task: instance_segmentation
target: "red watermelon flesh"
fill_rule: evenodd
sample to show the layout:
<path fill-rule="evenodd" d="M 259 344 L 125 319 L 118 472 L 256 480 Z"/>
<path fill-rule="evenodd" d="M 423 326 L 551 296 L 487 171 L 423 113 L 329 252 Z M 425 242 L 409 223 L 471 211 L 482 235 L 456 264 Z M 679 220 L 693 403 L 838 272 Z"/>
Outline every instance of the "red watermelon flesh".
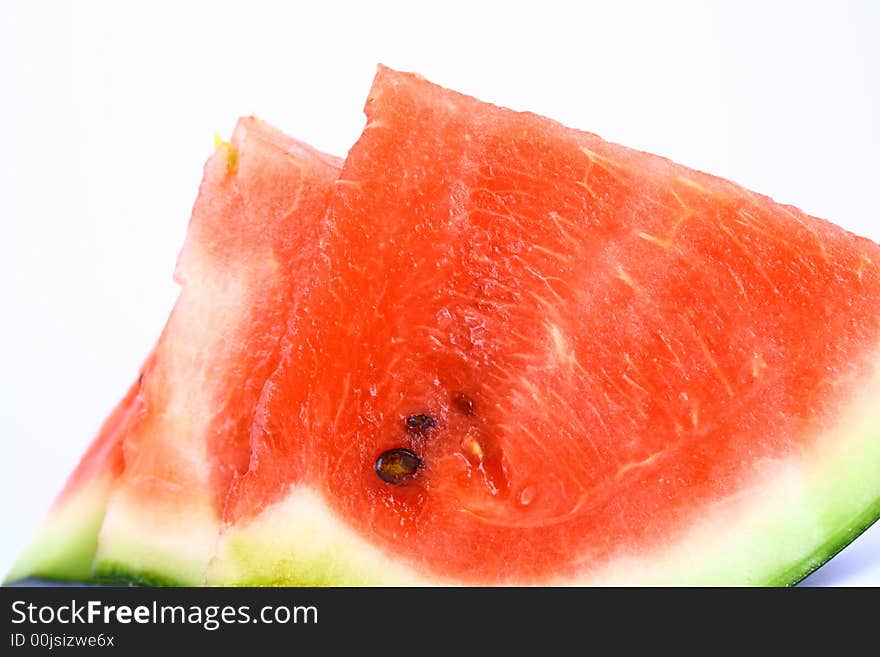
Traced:
<path fill-rule="evenodd" d="M 341 162 L 287 137 L 257 119 L 240 119 L 230 144 L 222 144 L 208 162 L 175 274 L 183 289 L 151 359 L 143 371 L 139 399 L 144 409 L 123 434 L 124 471 L 116 481 L 101 531 L 95 565 L 95 574 L 145 582 L 199 584 L 218 535 L 220 515 L 228 486 L 235 475 L 246 470 L 250 456 L 249 431 L 265 380 L 277 365 L 282 353 L 280 338 L 287 326 L 295 323 L 301 301 L 310 292 L 310 272 L 318 256 L 325 207 Z"/>
<path fill-rule="evenodd" d="M 309 325 L 285 336 L 285 357 L 266 385 L 251 440 L 253 452 L 247 474 L 233 483 L 226 505 L 224 538 L 207 576 L 210 582 L 243 584 L 536 583 L 785 583 L 797 580 L 834 553 L 880 514 L 880 417 L 875 407 L 880 388 L 880 246 L 732 183 L 528 114 L 502 109 L 447 90 L 414 76 L 380 68 L 366 106 L 367 127 L 346 161 L 327 219 L 333 227 L 323 294 L 308 299 Z M 377 475 L 377 461 L 394 449 L 410 450 L 395 485 Z"/>

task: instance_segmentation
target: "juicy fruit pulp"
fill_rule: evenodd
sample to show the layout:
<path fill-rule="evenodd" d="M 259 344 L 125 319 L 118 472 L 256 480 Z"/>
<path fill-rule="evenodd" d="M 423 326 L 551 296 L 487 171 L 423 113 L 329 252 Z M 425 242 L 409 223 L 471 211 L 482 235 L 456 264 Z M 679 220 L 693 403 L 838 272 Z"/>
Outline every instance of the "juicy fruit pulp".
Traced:
<path fill-rule="evenodd" d="M 877 467 L 880 418 L 858 424 L 869 404 L 858 406 L 859 394 L 880 392 L 873 375 L 880 360 L 880 247 L 731 183 L 530 115 L 504 110 L 437 87 L 415 76 L 380 69 L 367 104 L 367 127 L 347 158 L 329 213 L 334 238 L 328 242 L 325 293 L 313 300 L 311 326 L 266 384 L 265 404 L 254 427 L 250 468 L 231 488 L 225 514 L 227 529 L 208 579 L 220 583 L 333 583 L 415 581 L 518 583 L 617 581 L 616 568 L 625 561 L 653 564 L 696 537 L 705 519 L 743 529 L 744 565 L 718 545 L 697 556 L 690 574 L 706 572 L 706 581 L 750 583 L 797 579 L 828 554 L 831 536 L 848 537 L 876 515 L 880 483 L 874 474 L 855 481 L 850 501 L 822 499 L 778 539 L 761 514 L 761 496 L 772 490 L 796 506 L 831 478 L 818 465 L 839 445 L 860 450 Z M 382 477 L 377 459 L 393 450 L 408 450 L 425 466 Z M 406 419 L 423 414 L 437 425 L 413 433 Z"/>

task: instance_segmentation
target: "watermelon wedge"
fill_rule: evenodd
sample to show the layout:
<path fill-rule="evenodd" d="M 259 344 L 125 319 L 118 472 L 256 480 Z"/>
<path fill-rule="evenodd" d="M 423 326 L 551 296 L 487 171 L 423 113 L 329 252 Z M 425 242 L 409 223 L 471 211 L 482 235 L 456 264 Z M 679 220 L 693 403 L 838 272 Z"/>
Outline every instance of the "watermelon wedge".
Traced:
<path fill-rule="evenodd" d="M 417 76 L 380 68 L 366 106 L 367 126 L 347 158 L 330 207 L 326 279 L 307 309 L 310 322 L 282 338 L 284 358 L 266 383 L 253 428 L 249 469 L 230 486 L 221 541 L 206 575 L 211 584 L 788 584 L 799 580 L 847 543 L 880 515 L 880 246 L 725 180 L 570 129 L 539 116 L 502 109 L 433 85 Z M 174 545 L 197 545 L 201 563 L 209 533 L 195 537 L 156 515 Z M 204 469 L 202 452 L 192 451 L 189 468 Z"/>
<path fill-rule="evenodd" d="M 55 503 L 41 531 L 7 576 L 8 582 L 32 576 L 61 580 L 118 579 L 146 583 L 200 584 L 219 529 L 218 521 L 229 482 L 237 472 L 245 470 L 249 461 L 248 429 L 264 382 L 280 355 L 279 338 L 308 287 L 308 274 L 316 257 L 325 206 L 341 162 L 290 138 L 257 119 L 240 119 L 229 144 L 221 141 L 207 165 L 175 276 L 184 287 L 162 336 L 133 387 L 111 415 Z"/>
<path fill-rule="evenodd" d="M 366 106 L 367 126 L 344 165 L 253 119 L 244 119 L 208 162 L 177 271 L 183 291 L 155 350 L 68 482 L 40 533 L 7 577 L 108 578 L 155 584 L 790 584 L 831 557 L 880 515 L 880 246 L 724 180 L 560 126 L 548 119 L 495 107 L 381 66 Z"/>
<path fill-rule="evenodd" d="M 77 551 L 59 544 L 51 556 L 63 566 L 56 569 L 21 567 L 14 575 L 36 574 L 79 579 L 93 571 L 99 577 L 151 583 L 199 584 L 215 543 L 226 490 L 234 474 L 247 468 L 249 457 L 248 431 L 263 384 L 280 356 L 279 338 L 308 287 L 308 273 L 316 256 L 322 215 L 340 162 L 287 137 L 256 119 L 241 119 L 229 144 L 221 143 L 208 163 L 175 275 L 184 289 L 151 358 L 143 370 L 137 392 L 138 413 L 127 411 L 132 392 L 108 422 L 94 449 L 99 458 L 105 447 L 109 455 L 102 463 L 77 500 L 59 508 L 66 513 L 49 523 L 64 530 L 68 524 L 82 525 L 77 531 L 88 537 Z M 69 519 L 68 506 L 77 512 L 86 504 L 87 515 Z M 102 516 L 99 547 L 95 555 L 94 538 Z M 76 483 L 93 472 L 75 473 Z M 104 516 L 107 493 L 112 483 L 112 493 Z M 81 471 L 94 460 L 87 456 Z"/>

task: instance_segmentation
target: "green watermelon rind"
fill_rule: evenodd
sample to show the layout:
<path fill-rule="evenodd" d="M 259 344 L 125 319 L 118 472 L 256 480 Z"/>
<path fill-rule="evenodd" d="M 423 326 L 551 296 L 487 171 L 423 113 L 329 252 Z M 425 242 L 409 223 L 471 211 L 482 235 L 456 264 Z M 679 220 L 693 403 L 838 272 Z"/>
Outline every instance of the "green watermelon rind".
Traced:
<path fill-rule="evenodd" d="M 92 572 L 92 580 L 96 582 L 110 585 L 117 584 L 127 584 L 135 586 L 154 587 L 190 587 L 202 585 L 202 580 L 198 569 L 191 568 L 189 564 L 175 561 L 173 557 L 166 562 L 174 565 L 167 569 L 157 570 L 152 570 L 148 568 L 134 568 L 127 562 L 120 560 L 111 560 L 105 559 L 95 566 Z M 169 572 L 186 572 L 188 568 L 193 576 L 179 576 L 169 575 Z M 132 553 L 141 553 L 145 551 L 133 549 Z M 150 550 L 151 556 L 155 558 L 155 552 Z"/>
<path fill-rule="evenodd" d="M 239 579 L 223 579 L 221 575 L 208 583 L 221 586 L 332 586 L 391 586 L 411 584 L 439 584 L 443 582 L 410 582 L 393 575 L 386 577 L 377 574 L 354 571 L 348 572 L 328 558 L 326 564 L 318 560 L 308 560 L 295 570 L 285 569 L 278 564 L 267 572 L 254 572 Z M 776 577 L 763 582 L 750 583 L 750 585 L 775 587 L 794 586 L 825 564 L 844 549 L 880 519 L 880 497 L 854 524 L 852 529 L 846 528 L 841 530 L 807 558 Z M 232 546 L 226 549 L 232 552 L 256 554 L 259 548 L 245 540 L 232 540 Z M 122 569 L 118 572 L 123 580 L 135 583 L 146 583 L 152 585 L 162 585 L 158 579 L 145 579 L 140 576 L 128 574 Z M 253 562 L 254 558 L 244 558 L 242 562 Z M 690 583 L 682 580 L 681 584 L 686 585 Z M 731 582 L 719 582 L 719 584 L 731 584 Z M 309 571 L 310 575 L 300 574 Z"/>
<path fill-rule="evenodd" d="M 31 576 L 50 581 L 114 584 L 120 583 L 150 587 L 166 587 L 185 586 L 190 583 L 176 580 L 159 573 L 146 571 L 135 572 L 127 564 L 116 562 L 104 562 L 98 574 L 91 571 L 91 558 L 97 538 L 97 527 L 92 532 L 78 527 L 73 534 L 61 539 L 58 546 L 71 546 L 83 540 L 86 546 L 81 553 L 89 555 L 87 561 L 79 559 L 76 550 L 66 551 L 64 558 L 54 559 L 43 567 L 16 566 L 10 572 L 5 583 L 17 582 Z M 880 496 L 874 504 L 857 522 L 852 530 L 844 529 L 816 551 L 814 557 L 794 567 L 774 580 L 767 582 L 768 586 L 793 586 L 821 567 L 856 539 L 880 518 Z M 387 579 L 364 577 L 364 573 L 341 573 L 338 565 L 316 563 L 312 561 L 312 575 L 300 577 L 289 573 L 283 576 L 265 576 L 245 581 L 235 582 L 236 586 L 269 586 L 282 584 L 288 586 L 347 586 L 356 581 L 366 585 L 383 585 L 388 583 Z M 29 549 L 18 563 L 28 563 L 32 560 L 26 554 L 40 554 Z M 326 573 L 323 577 L 313 573 Z"/>
<path fill-rule="evenodd" d="M 104 516 L 111 483 L 109 479 L 100 477 L 81 486 L 78 490 L 56 503 L 36 535 L 22 552 L 6 576 L 4 584 L 32 577 L 61 582 L 89 582 L 92 578 L 93 558 L 97 547 L 98 535 Z"/>
<path fill-rule="evenodd" d="M 163 573 L 149 571 L 145 570 L 135 571 L 125 564 L 117 562 L 103 562 L 100 568 L 94 572 L 93 581 L 103 584 L 110 585 L 122 584 L 143 587 L 186 587 L 193 586 L 191 582 L 174 579 Z"/>
<path fill-rule="evenodd" d="M 815 552 L 812 560 L 799 564 L 777 578 L 768 582 L 768 586 L 793 586 L 799 583 L 827 563 L 857 539 L 880 519 L 880 495 L 865 513 L 853 522 L 852 529 L 842 529 Z"/>
<path fill-rule="evenodd" d="M 16 561 L 4 580 L 4 585 L 32 578 L 47 581 L 74 583 L 122 583 L 149 586 L 183 586 L 192 584 L 194 579 L 167 577 L 147 571 L 135 573 L 129 565 L 116 562 L 96 563 L 95 557 L 98 552 L 100 531 L 102 526 L 112 485 L 112 478 L 104 477 L 85 483 L 74 493 L 60 501 L 50 512 L 37 534 Z M 182 567 L 192 572 L 192 565 Z M 197 575 L 195 584 L 203 578 Z"/>

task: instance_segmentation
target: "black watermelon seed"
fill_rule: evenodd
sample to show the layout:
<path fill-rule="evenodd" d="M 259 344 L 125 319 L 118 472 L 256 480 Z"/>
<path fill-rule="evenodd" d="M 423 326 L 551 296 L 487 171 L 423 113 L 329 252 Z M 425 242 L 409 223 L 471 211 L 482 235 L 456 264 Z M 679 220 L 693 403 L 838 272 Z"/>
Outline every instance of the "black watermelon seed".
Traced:
<path fill-rule="evenodd" d="M 412 433 L 421 434 L 436 426 L 436 422 L 433 417 L 426 414 L 416 414 L 406 418 L 405 422 L 407 430 Z"/>
<path fill-rule="evenodd" d="M 413 452 L 404 448 L 395 448 L 383 452 L 377 459 L 374 466 L 376 474 L 384 481 L 391 484 L 400 484 L 406 479 L 416 474 L 418 469 L 424 467 L 424 462 Z"/>
<path fill-rule="evenodd" d="M 456 393 L 453 397 L 452 401 L 456 408 L 465 415 L 472 415 L 474 411 L 474 403 L 470 397 L 462 393 Z"/>

